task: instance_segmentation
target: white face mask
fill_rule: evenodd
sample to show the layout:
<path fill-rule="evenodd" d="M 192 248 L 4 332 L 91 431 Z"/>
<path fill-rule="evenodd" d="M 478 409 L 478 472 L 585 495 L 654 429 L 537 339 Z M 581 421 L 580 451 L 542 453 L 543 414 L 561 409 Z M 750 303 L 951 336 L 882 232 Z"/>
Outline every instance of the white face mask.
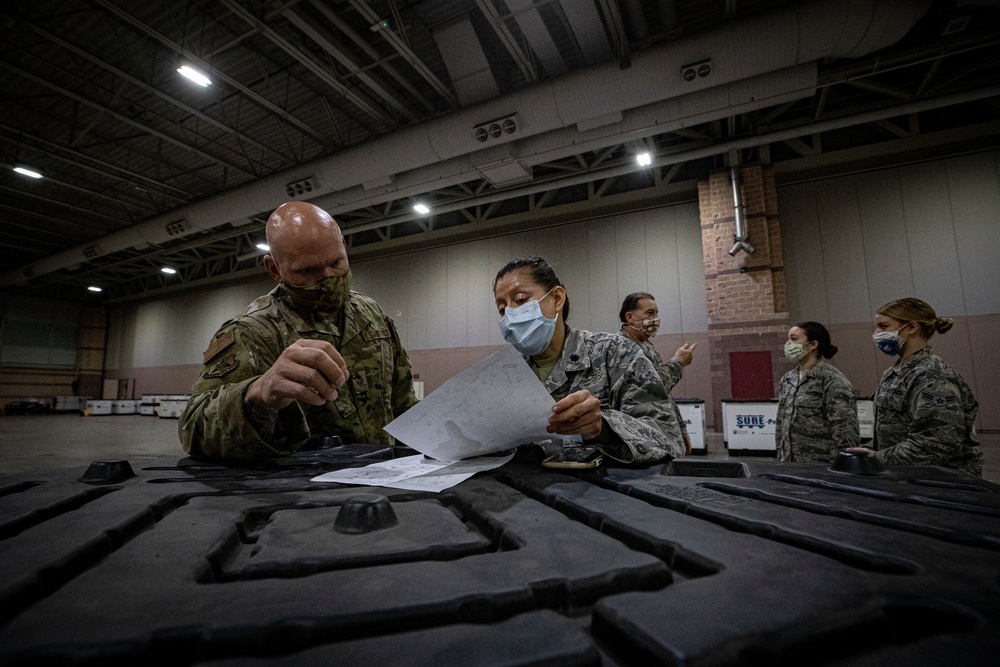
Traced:
<path fill-rule="evenodd" d="M 789 361 L 796 363 L 806 356 L 808 353 L 804 348 L 803 344 L 800 343 L 786 342 L 784 346 L 784 354 Z"/>

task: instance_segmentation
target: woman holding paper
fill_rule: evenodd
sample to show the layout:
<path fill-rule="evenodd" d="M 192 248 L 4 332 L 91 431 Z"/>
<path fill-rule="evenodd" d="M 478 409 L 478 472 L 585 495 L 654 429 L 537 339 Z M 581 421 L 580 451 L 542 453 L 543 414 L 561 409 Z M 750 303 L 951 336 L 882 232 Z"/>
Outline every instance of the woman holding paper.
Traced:
<path fill-rule="evenodd" d="M 684 448 L 680 427 L 667 399 L 667 391 L 655 370 L 636 344 L 616 334 L 598 333 L 568 327 L 569 302 L 566 290 L 552 268 L 543 258 L 530 257 L 512 260 L 499 271 L 493 283 L 496 305 L 501 316 L 499 324 L 503 337 L 525 356 L 529 364 L 556 401 L 547 431 L 560 435 L 577 435 L 607 456 L 627 463 L 648 463 L 683 455 Z"/>

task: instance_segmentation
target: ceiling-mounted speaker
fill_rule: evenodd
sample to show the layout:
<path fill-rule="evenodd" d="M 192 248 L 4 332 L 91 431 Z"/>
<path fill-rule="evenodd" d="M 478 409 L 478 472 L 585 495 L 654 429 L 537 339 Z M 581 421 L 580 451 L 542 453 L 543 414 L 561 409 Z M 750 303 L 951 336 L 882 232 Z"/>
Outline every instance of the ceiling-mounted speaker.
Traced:
<path fill-rule="evenodd" d="M 307 195 L 313 192 L 314 188 L 312 177 L 307 177 L 286 185 L 286 194 L 293 199 Z"/>
<path fill-rule="evenodd" d="M 712 71 L 712 63 L 711 58 L 697 62 L 682 66 L 681 71 L 682 78 L 686 81 L 691 82 L 698 78 L 703 78 L 709 76 Z"/>
<path fill-rule="evenodd" d="M 477 142 L 484 143 L 491 140 L 495 140 L 515 134 L 519 131 L 520 127 L 516 113 L 505 117 L 497 119 L 478 125 L 474 127 L 474 137 Z"/>

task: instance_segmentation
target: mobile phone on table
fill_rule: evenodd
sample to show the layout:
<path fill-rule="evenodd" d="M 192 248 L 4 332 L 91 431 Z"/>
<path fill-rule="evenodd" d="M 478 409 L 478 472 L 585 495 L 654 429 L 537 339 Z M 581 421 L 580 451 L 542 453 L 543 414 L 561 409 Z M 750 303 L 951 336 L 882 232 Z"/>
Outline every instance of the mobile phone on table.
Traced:
<path fill-rule="evenodd" d="M 543 460 L 542 465 L 547 468 L 585 470 L 598 468 L 603 462 L 603 456 L 599 450 L 591 447 L 573 447 L 565 448 Z"/>

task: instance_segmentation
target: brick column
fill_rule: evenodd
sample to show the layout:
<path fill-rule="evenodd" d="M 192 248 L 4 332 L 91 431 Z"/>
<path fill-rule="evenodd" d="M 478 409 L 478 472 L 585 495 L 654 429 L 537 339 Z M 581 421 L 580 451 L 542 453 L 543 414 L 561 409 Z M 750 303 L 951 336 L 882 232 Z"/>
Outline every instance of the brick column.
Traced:
<path fill-rule="evenodd" d="M 740 168 L 749 242 L 756 250 L 751 256 L 742 251 L 734 257 L 727 254 L 734 242 L 735 226 L 733 193 L 728 169 L 711 174 L 708 180 L 699 183 L 699 198 L 710 344 L 710 358 L 716 425 L 722 424 L 719 400 L 733 398 L 730 364 L 732 352 L 770 352 L 774 388 L 788 367 L 783 355 L 783 345 L 790 325 L 787 310 L 787 300 L 774 175 L 770 167 L 757 165 Z"/>

